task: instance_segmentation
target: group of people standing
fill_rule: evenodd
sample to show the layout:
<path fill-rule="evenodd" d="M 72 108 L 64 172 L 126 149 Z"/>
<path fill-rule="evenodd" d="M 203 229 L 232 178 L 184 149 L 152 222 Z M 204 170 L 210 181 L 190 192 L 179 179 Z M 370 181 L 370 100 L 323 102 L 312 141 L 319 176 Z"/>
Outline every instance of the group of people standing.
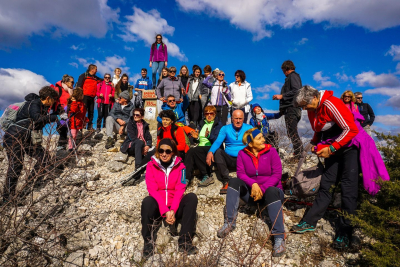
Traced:
<path fill-rule="evenodd" d="M 7 202 L 15 193 L 15 188 L 22 169 L 22 160 L 25 153 L 38 158 L 37 164 L 43 163 L 43 148 L 32 143 L 32 130 L 40 130 L 48 123 L 57 122 L 59 135 L 59 146 L 66 145 L 70 133 L 68 148 L 74 150 L 77 133 L 84 128 L 93 129 L 93 113 L 96 102 L 98 109 L 97 131 L 105 126 L 107 135 L 106 148 L 114 147 L 114 134 L 126 135 L 120 151 L 135 157 L 135 169 L 145 169 L 145 179 L 149 195 L 142 201 L 142 233 L 144 240 L 143 254 L 146 259 L 153 253 L 156 236 L 152 227 L 162 220 L 173 226 L 179 219 L 182 225 L 179 235 L 179 250 L 191 254 L 197 253 L 197 249 L 192 243 L 196 219 L 197 197 L 194 193 L 184 194 L 186 188 L 193 180 L 193 171 L 199 169 L 199 187 L 205 187 L 215 182 L 212 171 L 216 167 L 217 176 L 222 182 L 221 194 L 227 194 L 224 222 L 216 236 L 223 238 L 236 228 L 236 221 L 240 199 L 251 205 L 267 207 L 261 215 L 264 220 L 273 222 L 272 233 L 274 237 L 273 256 L 279 257 L 286 251 L 282 204 L 284 196 L 281 180 L 282 166 L 276 143 L 270 140 L 269 120 L 284 116 L 288 135 L 293 145 L 295 159 L 303 155 L 303 145 L 298 133 L 297 125 L 301 118 L 301 109 L 307 110 L 311 125 L 314 132 L 312 152 L 325 159 L 325 166 L 321 181 L 321 186 L 312 207 L 299 224 L 293 226 L 292 231 L 299 233 L 314 231 L 318 220 L 323 216 L 332 198 L 332 187 L 341 180 L 342 192 L 342 209 L 349 214 L 354 214 L 357 200 L 359 165 L 361 161 L 365 189 L 375 195 L 380 188 L 375 182 L 378 176 L 385 180 L 389 178 L 380 158 L 375 153 L 373 141 L 365 132 L 373 123 L 374 115 L 370 106 L 362 102 L 362 94 L 345 91 L 340 99 L 334 96 L 332 91 L 319 91 L 309 86 L 304 87 L 292 61 L 286 61 L 280 66 L 286 78 L 280 93 L 272 98 L 280 101 L 279 113 L 265 113 L 259 104 L 249 105 L 253 98 L 251 87 L 243 70 L 235 71 L 235 81 L 230 84 L 226 83 L 224 71 L 206 66 L 202 69 L 198 65 L 193 66 L 191 75 L 186 65 L 182 67 L 178 76 L 176 67 L 166 68 L 168 60 L 167 45 L 162 42 L 162 35 L 157 35 L 155 43 L 151 46 L 150 65 L 152 69 L 152 80 L 148 77 L 146 68 L 141 69 L 141 77 L 133 87 L 129 83 L 129 77 L 117 67 L 113 75 L 105 73 L 103 79 L 96 76 L 97 66 L 91 65 L 79 78 L 75 89 L 73 76 L 65 75 L 55 86 L 42 88 L 39 93 L 26 96 L 27 103 L 19 113 L 15 123 L 5 133 L 4 144 L 9 160 L 7 179 L 3 192 L 3 202 Z M 145 111 L 141 97 L 142 90 L 155 89 L 159 104 L 157 143 L 153 144 L 148 122 L 144 120 Z M 339 229 L 334 244 L 338 248 L 348 247 L 352 241 L 352 225 L 348 219 L 341 215 Z M 360 158 L 360 150 L 368 159 L 367 163 Z M 232 171 L 237 172 L 237 177 L 229 176 Z M 231 123 L 227 124 L 229 111 L 231 115 Z M 156 82 L 157 72 L 160 78 Z"/>

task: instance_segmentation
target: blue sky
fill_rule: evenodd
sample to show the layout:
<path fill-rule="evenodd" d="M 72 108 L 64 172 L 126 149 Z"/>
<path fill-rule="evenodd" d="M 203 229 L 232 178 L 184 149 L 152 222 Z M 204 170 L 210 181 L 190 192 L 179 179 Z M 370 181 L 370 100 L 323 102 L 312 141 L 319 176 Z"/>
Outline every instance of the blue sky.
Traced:
<path fill-rule="evenodd" d="M 360 6 L 357 0 L 338 1 L 304 0 L 259 1 L 231 0 L 183 0 L 139 1 L 75 0 L 67 1 L 43 0 L 39 3 L 32 1 L 0 1 L 2 8 L 0 12 L 0 110 L 12 102 L 20 101 L 28 92 L 36 92 L 43 85 L 59 81 L 64 73 L 68 73 L 77 79 L 89 63 L 98 64 L 99 76 L 120 66 L 134 81 L 142 67 L 148 67 L 150 45 L 156 33 L 162 33 L 167 41 L 169 52 L 169 66 L 187 65 L 190 69 L 194 63 L 203 67 L 207 64 L 225 70 L 227 82 L 234 81 L 233 73 L 238 69 L 244 70 L 253 89 L 254 100 L 269 110 L 278 110 L 278 101 L 272 101 L 272 95 L 278 93 L 285 78 L 280 69 L 282 62 L 287 59 L 293 60 L 304 84 L 309 84 L 320 89 L 333 90 L 338 97 L 346 89 L 364 92 L 364 101 L 370 103 L 378 116 L 376 126 L 380 130 L 399 132 L 400 124 L 400 15 L 400 1 L 394 0 L 369 1 Z"/>

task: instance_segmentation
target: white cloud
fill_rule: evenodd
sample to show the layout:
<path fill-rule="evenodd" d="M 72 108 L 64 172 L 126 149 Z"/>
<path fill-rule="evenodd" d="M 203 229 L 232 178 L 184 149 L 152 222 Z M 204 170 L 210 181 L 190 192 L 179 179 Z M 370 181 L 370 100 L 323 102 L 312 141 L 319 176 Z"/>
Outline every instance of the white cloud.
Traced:
<path fill-rule="evenodd" d="M 270 84 L 260 87 L 252 88 L 253 92 L 257 93 L 257 99 L 269 99 L 271 98 L 269 93 L 279 93 L 283 84 L 280 82 L 276 81 Z"/>
<path fill-rule="evenodd" d="M 340 73 L 336 73 L 335 75 L 338 81 L 341 82 L 346 82 L 348 81 L 355 82 L 355 79 L 351 76 L 346 75 L 345 73 L 341 74 Z"/>
<path fill-rule="evenodd" d="M 396 109 L 400 109 L 400 87 L 388 88 L 390 87 L 382 87 L 380 88 L 370 89 L 365 91 L 364 93 L 367 94 L 377 94 L 389 96 L 391 97 L 387 100 L 386 105 L 391 106 Z"/>
<path fill-rule="evenodd" d="M 76 62 L 72 62 L 68 64 L 72 66 L 74 66 L 72 67 L 78 68 L 79 66 Z"/>
<path fill-rule="evenodd" d="M 400 45 L 391 45 L 390 49 L 389 50 L 385 55 L 389 55 L 392 56 L 394 61 L 399 61 L 400 59 Z"/>
<path fill-rule="evenodd" d="M 86 67 L 90 64 L 95 64 L 97 67 L 98 71 L 102 76 L 106 73 L 112 74 L 113 73 L 115 68 L 119 67 L 122 71 L 122 73 L 127 73 L 129 76 L 129 67 L 126 66 L 126 59 L 125 57 L 121 57 L 117 55 L 113 55 L 115 56 L 108 57 L 103 61 L 94 60 L 94 59 L 77 58 L 78 62 L 83 66 Z"/>
<path fill-rule="evenodd" d="M 235 25 L 239 28 L 253 33 L 253 40 L 257 41 L 267 37 L 271 37 L 273 32 L 266 27 L 278 26 L 285 28 L 290 28 L 301 25 L 309 20 L 315 23 L 327 22 L 329 26 L 346 26 L 350 24 L 354 24 L 363 27 L 372 31 L 376 31 L 400 25 L 400 1 L 396 0 L 383 0 L 363 1 L 361 5 L 359 0 L 341 0 L 337 1 L 327 0 L 260 0 L 256 1 L 238 0 L 176 0 L 181 9 L 187 12 L 203 12 L 207 15 L 229 20 L 231 24 Z"/>
<path fill-rule="evenodd" d="M 24 101 L 25 96 L 30 93 L 34 93 L 38 94 L 38 92 L 42 87 L 51 84 L 42 76 L 25 69 L 6 69 L 0 68 L 0 109 L 3 109 L 9 105 L 16 102 L 20 102 Z"/>
<path fill-rule="evenodd" d="M 375 121 L 379 123 L 381 123 L 388 126 L 400 126 L 400 115 L 378 115 L 375 117 Z"/>
<path fill-rule="evenodd" d="M 128 46 L 125 45 L 124 48 L 125 50 L 130 52 L 134 51 L 134 47 Z"/>
<path fill-rule="evenodd" d="M 151 44 L 155 42 L 155 38 L 156 34 L 163 34 L 163 42 L 167 45 L 168 51 L 168 55 L 175 57 L 182 61 L 187 61 L 187 57 L 185 55 L 176 44 L 169 41 L 165 35 L 173 36 L 175 28 L 169 25 L 167 21 L 163 19 L 158 11 L 153 9 L 146 13 L 141 8 L 133 7 L 133 15 L 126 16 L 127 21 L 125 24 L 125 34 L 120 36 L 125 41 L 136 42 L 141 40 L 144 41 L 147 46 L 151 46 Z"/>
<path fill-rule="evenodd" d="M 74 45 L 73 45 L 70 47 L 71 49 L 77 51 L 75 50 L 80 50 L 78 51 L 83 50 L 86 48 L 85 45 L 86 44 L 80 44 L 76 46 Z"/>
<path fill-rule="evenodd" d="M 118 22 L 119 14 L 119 9 L 114 10 L 107 5 L 107 0 L 71 0 L 67 1 L 55 0 L 43 0 L 39 1 L 23 0 L 14 1 L 6 0 L 1 0 L 0 19 L 0 49 L 6 49 L 14 46 L 18 46 L 27 41 L 29 36 L 36 35 L 41 35 L 47 32 L 51 32 L 54 37 L 59 37 L 71 33 L 81 36 L 85 36 L 104 37 L 110 27 L 112 22 Z"/>
<path fill-rule="evenodd" d="M 303 38 L 299 41 L 295 43 L 298 45 L 303 45 L 307 42 L 308 42 L 309 39 L 307 38 Z"/>
<path fill-rule="evenodd" d="M 320 72 L 316 72 L 313 76 L 313 78 L 315 81 L 320 83 L 320 86 L 318 87 L 337 87 L 339 86 L 335 83 L 331 81 L 329 76 L 322 76 L 322 71 L 318 71 Z"/>
<path fill-rule="evenodd" d="M 392 97 L 391 97 L 387 102 L 386 104 L 395 108 L 396 109 L 400 109 L 400 95 L 396 95 Z"/>
<path fill-rule="evenodd" d="M 364 72 L 360 74 L 356 75 L 356 82 L 358 86 L 363 86 L 384 87 L 394 87 L 400 85 L 400 82 L 398 78 L 393 74 L 389 74 L 383 73 L 378 75 L 374 73 L 376 72 L 371 71 L 367 71 L 369 72 Z"/>

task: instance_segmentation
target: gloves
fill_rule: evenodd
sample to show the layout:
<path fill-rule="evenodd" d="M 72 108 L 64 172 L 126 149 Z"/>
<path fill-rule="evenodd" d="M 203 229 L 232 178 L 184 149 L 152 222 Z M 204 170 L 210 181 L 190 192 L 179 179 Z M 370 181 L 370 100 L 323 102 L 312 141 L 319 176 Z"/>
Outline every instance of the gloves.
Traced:
<path fill-rule="evenodd" d="M 60 115 L 60 119 L 63 120 L 67 120 L 68 118 L 68 114 L 66 113 L 64 113 Z"/>

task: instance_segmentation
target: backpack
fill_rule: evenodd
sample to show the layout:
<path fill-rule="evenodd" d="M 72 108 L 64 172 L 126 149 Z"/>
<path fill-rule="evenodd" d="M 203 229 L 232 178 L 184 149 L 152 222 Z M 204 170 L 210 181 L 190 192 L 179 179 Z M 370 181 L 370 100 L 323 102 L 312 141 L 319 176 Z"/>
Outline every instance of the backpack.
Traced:
<path fill-rule="evenodd" d="M 10 105 L 5 109 L 3 114 L 0 118 L 0 125 L 3 131 L 7 131 L 11 125 L 16 123 L 16 120 L 19 110 L 21 110 L 26 103 L 26 101 L 22 102 L 16 103 Z M 25 128 L 21 126 L 19 126 L 22 128 Z"/>
<path fill-rule="evenodd" d="M 294 176 L 288 181 L 288 185 L 290 190 L 290 194 L 296 196 L 300 198 L 304 198 L 309 197 L 314 195 L 318 192 L 320 185 L 321 178 L 324 171 L 324 166 L 318 158 L 319 162 L 316 166 L 300 171 L 305 159 L 306 153 L 305 151 L 309 151 L 313 145 L 309 144 L 304 151 L 299 160 L 298 166 Z"/>

